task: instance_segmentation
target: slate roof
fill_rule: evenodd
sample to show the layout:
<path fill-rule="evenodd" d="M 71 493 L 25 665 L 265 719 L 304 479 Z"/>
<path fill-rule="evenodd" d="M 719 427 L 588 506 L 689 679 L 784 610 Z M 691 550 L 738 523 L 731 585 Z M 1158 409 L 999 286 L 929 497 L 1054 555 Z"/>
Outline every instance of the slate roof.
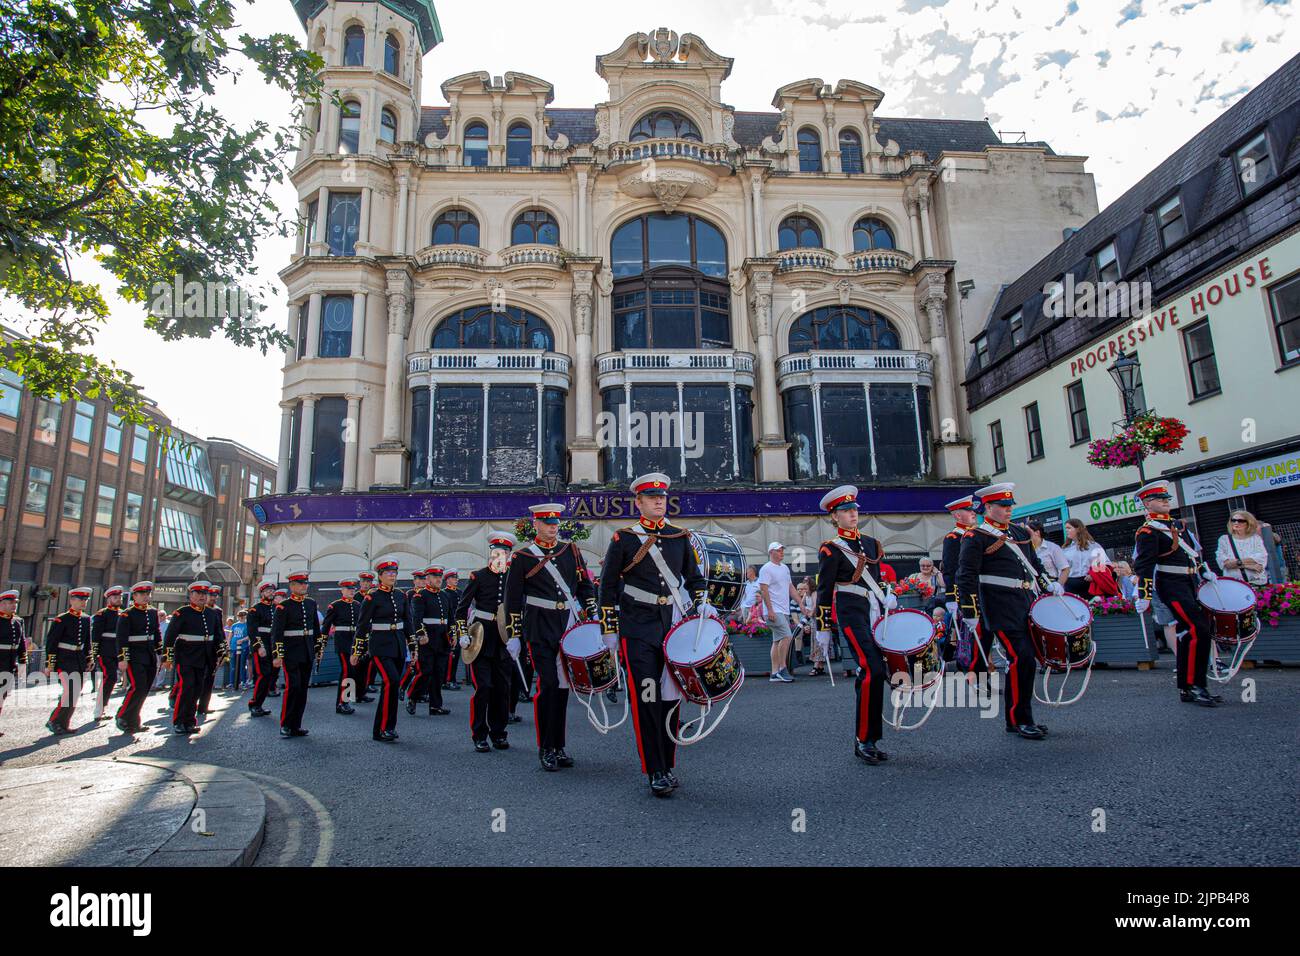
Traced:
<path fill-rule="evenodd" d="M 988 322 L 989 365 L 981 371 L 968 367 L 966 385 L 970 407 L 976 407 L 1046 366 L 1049 355 L 1064 356 L 1126 321 L 1112 319 L 1052 318 L 1042 315 L 1043 288 L 1072 271 L 1076 281 L 1095 280 L 1094 253 L 1114 240 L 1124 281 L 1149 281 L 1157 303 L 1196 283 L 1216 265 L 1300 221 L 1300 206 L 1292 198 L 1297 183 L 1273 189 L 1265 185 L 1244 199 L 1238 189 L 1233 151 L 1261 130 L 1268 128 L 1277 181 L 1295 180 L 1300 165 L 1300 58 L 1298 54 L 1171 154 L 1121 196 L 1002 290 Z M 1179 191 L 1189 234 L 1166 251 L 1159 236 L 1153 208 Z M 1013 349 L 1005 320 L 1018 309 L 1023 310 L 1025 339 Z M 1228 241 L 1224 230 L 1235 230 Z"/>
<path fill-rule="evenodd" d="M 892 118 L 876 116 L 879 127 L 878 139 L 883 146 L 890 139 L 897 142 L 902 151 L 921 150 L 932 162 L 944 151 L 981 151 L 988 146 L 1004 145 L 986 120 L 967 120 Z M 597 136 L 594 108 L 548 108 L 546 112 L 552 134 L 564 132 L 571 144 L 590 144 Z M 775 135 L 782 115 L 778 112 L 757 112 L 735 111 L 734 137 L 742 146 L 757 148 L 766 137 Z M 421 141 L 431 132 L 444 135 L 449 107 L 423 107 L 417 141 Z M 1034 144 L 1045 148 L 1051 153 L 1050 146 Z"/>

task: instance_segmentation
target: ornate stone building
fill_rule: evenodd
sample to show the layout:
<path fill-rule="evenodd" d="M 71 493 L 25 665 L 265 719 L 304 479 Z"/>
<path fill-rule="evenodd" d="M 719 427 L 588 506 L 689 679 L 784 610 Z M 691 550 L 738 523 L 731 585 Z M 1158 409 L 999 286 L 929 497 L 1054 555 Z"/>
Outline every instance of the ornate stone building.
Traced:
<path fill-rule="evenodd" d="M 963 321 L 982 323 L 999 287 L 1096 212 L 1095 189 L 1080 157 L 1056 155 L 1046 144 L 1003 144 L 986 122 L 878 117 L 883 92 L 858 81 L 798 80 L 775 91 L 772 112 L 738 112 L 722 96 L 733 63 L 696 36 L 664 30 L 632 35 L 594 63 L 609 92 L 593 109 L 556 109 L 550 83 L 522 73 L 460 75 L 441 84 L 445 107 L 421 104 L 421 60 L 442 40 L 432 2 L 294 2 L 337 100 L 313 112 L 293 176 L 305 227 L 283 277 L 290 300 L 277 492 L 254 506 L 270 531 L 268 571 L 303 562 L 328 574 L 354 570 L 382 554 L 463 566 L 475 560 L 485 528 L 512 524 L 525 503 L 559 495 L 578 516 L 616 518 L 631 508 L 621 495 L 630 476 L 654 469 L 673 475 L 692 526 L 730 530 L 756 557 L 773 537 L 814 547 L 822 534 L 816 492 L 842 480 L 858 483 L 887 548 L 915 556 L 931 548 L 947 524 L 940 505 L 973 481 L 961 382 Z M 587 546 L 599 553 L 616 523 L 604 520 Z"/>

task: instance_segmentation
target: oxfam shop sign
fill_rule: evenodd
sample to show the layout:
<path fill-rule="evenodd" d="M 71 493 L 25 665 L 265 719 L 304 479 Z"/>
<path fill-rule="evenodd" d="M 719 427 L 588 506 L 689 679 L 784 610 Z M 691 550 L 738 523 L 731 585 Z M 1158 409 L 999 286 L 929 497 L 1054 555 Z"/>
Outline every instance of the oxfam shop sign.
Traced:
<path fill-rule="evenodd" d="M 1093 500 L 1070 506 L 1070 515 L 1083 521 L 1087 524 L 1094 524 L 1126 518 L 1142 516 L 1143 510 L 1138 504 L 1132 491 Z"/>

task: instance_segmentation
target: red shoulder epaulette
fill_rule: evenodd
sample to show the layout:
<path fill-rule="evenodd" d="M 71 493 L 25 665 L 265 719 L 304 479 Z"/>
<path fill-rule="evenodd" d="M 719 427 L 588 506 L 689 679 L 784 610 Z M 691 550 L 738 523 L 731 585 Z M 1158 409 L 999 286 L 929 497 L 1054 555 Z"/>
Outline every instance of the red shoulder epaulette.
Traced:
<path fill-rule="evenodd" d="M 1147 527 L 1143 526 L 1138 529 L 1137 532 L 1138 534 L 1145 533 L 1151 533 L 1151 529 Z"/>
<path fill-rule="evenodd" d="M 173 612 L 172 615 L 174 617 L 179 617 L 180 613 L 180 609 L 179 608 Z"/>

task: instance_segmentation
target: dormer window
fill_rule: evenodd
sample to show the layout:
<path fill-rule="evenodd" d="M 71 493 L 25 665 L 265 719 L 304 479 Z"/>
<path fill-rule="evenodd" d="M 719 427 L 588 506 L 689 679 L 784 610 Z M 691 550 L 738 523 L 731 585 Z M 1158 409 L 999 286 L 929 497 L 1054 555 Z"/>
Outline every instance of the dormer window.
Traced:
<path fill-rule="evenodd" d="M 864 171 L 861 139 L 855 130 L 842 130 L 839 135 L 839 141 L 841 168 L 844 173 L 860 173 Z"/>
<path fill-rule="evenodd" d="M 386 35 L 384 47 L 384 71 L 392 75 L 399 76 L 400 46 L 398 39 L 391 33 Z"/>
<path fill-rule="evenodd" d="M 976 370 L 981 370 L 987 367 L 989 360 L 989 352 L 988 337 L 986 333 L 981 333 L 974 341 L 974 348 L 975 366 Z"/>
<path fill-rule="evenodd" d="M 1261 132 L 1234 153 L 1236 172 L 1243 196 L 1248 196 L 1273 177 L 1273 166 L 1265 133 Z"/>
<path fill-rule="evenodd" d="M 1179 195 L 1174 195 L 1161 205 L 1157 207 L 1156 214 L 1157 222 L 1163 246 L 1167 248 L 1182 239 L 1187 233 L 1187 225 L 1182 204 Z"/>
<path fill-rule="evenodd" d="M 798 131 L 797 140 L 800 168 L 800 172 L 822 172 L 822 161 L 820 137 L 816 130 L 806 127 Z"/>
<path fill-rule="evenodd" d="M 1099 282 L 1117 282 L 1122 277 L 1117 257 L 1115 242 L 1110 242 L 1095 254 L 1095 261 Z"/>
<path fill-rule="evenodd" d="M 1018 310 L 1008 318 L 1008 327 L 1012 348 L 1020 347 L 1024 340 L 1024 324 L 1022 311 Z"/>
<path fill-rule="evenodd" d="M 363 66 L 365 61 L 365 33 L 362 27 L 354 25 L 345 30 L 343 60 L 343 66 Z"/>
<path fill-rule="evenodd" d="M 632 128 L 629 135 L 629 141 L 634 142 L 651 139 L 677 139 L 701 142 L 702 137 L 697 127 L 689 118 L 677 111 L 665 110 L 658 110 L 643 116 Z"/>
<path fill-rule="evenodd" d="M 463 164 L 467 166 L 488 166 L 488 131 L 486 125 L 481 122 L 474 122 L 465 127 L 464 140 L 464 153 Z"/>

